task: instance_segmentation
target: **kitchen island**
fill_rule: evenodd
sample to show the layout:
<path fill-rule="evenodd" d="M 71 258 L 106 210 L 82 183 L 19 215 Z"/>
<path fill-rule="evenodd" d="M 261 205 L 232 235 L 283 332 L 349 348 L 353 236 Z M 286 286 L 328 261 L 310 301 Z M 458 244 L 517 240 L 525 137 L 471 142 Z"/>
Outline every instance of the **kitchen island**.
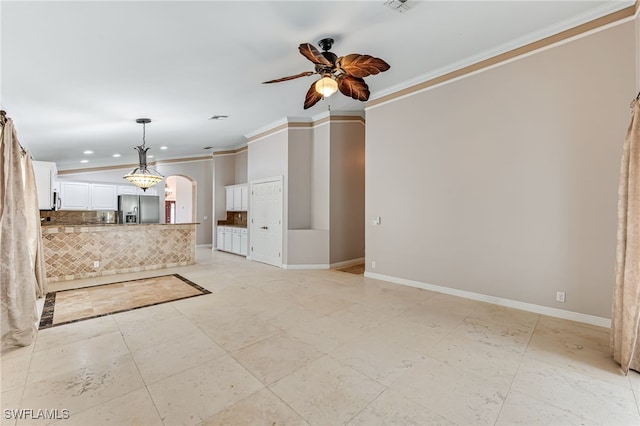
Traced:
<path fill-rule="evenodd" d="M 53 282 L 173 267 L 195 264 L 196 223 L 184 223 L 182 224 L 95 224 L 73 225 L 42 225 L 43 243 L 48 282 Z"/>

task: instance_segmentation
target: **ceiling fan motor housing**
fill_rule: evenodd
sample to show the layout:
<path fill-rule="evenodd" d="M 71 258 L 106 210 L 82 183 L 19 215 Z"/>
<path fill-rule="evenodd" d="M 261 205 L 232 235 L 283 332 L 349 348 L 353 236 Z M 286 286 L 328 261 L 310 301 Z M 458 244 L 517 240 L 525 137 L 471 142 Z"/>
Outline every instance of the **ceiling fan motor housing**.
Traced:
<path fill-rule="evenodd" d="M 321 48 L 323 50 L 322 54 L 331 64 L 335 66 L 336 60 L 339 58 L 335 54 L 329 51 L 333 45 L 334 41 L 332 38 L 322 38 L 318 43 L 318 44 Z"/>

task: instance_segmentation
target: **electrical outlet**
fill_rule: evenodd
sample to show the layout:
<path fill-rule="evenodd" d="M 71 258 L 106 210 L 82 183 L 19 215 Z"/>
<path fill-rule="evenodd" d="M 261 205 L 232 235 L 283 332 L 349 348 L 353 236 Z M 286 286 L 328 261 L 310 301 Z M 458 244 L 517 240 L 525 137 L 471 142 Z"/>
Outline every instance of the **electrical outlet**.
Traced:
<path fill-rule="evenodd" d="M 98 268 L 100 263 L 99 261 L 94 261 L 93 263 L 93 267 L 96 268 Z"/>
<path fill-rule="evenodd" d="M 372 269 L 375 269 L 376 267 L 376 262 L 374 261 L 372 261 L 371 264 Z"/>
<path fill-rule="evenodd" d="M 565 301 L 565 292 L 557 292 L 556 295 L 556 301 L 564 303 Z"/>

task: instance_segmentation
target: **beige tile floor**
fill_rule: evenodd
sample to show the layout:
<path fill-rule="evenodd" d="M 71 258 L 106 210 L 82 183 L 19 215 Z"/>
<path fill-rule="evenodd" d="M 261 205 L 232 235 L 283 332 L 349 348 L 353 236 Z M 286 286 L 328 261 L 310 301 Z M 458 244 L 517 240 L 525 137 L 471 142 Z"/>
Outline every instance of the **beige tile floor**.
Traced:
<path fill-rule="evenodd" d="M 623 376 L 608 354 L 608 330 L 586 325 L 379 281 L 343 272 L 282 270 L 246 260 L 233 255 L 199 248 L 197 265 L 168 269 L 210 290 L 212 294 L 41 330 L 33 345 L 2 355 L 2 425 L 53 424 L 68 425 L 331 425 L 532 424 L 639 425 L 640 373 Z M 68 410 L 68 420 L 11 420 L 8 409 L 57 410 L 60 418 Z M 158 275 L 156 271 L 55 284 L 55 290 Z"/>

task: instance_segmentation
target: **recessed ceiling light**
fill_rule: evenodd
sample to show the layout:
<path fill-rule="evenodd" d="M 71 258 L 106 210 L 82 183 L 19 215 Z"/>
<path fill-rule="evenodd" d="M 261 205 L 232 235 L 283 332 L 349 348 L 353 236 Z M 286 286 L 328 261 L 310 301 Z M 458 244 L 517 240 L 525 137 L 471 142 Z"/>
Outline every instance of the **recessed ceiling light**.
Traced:
<path fill-rule="evenodd" d="M 87 154 L 92 154 L 95 152 L 91 150 L 86 150 L 82 153 Z"/>
<path fill-rule="evenodd" d="M 152 158 L 155 156 L 153 155 L 147 155 L 147 158 Z"/>
<path fill-rule="evenodd" d="M 112 155 L 114 156 L 112 157 L 115 157 L 116 158 L 121 156 L 122 155 L 117 153 Z"/>
<path fill-rule="evenodd" d="M 229 118 L 229 116 L 227 115 L 215 115 L 211 117 L 210 120 L 223 120 Z"/>
<path fill-rule="evenodd" d="M 161 150 L 165 150 L 169 148 L 166 146 L 161 146 L 160 148 Z"/>
<path fill-rule="evenodd" d="M 87 163 L 90 161 L 88 160 L 84 159 L 86 160 L 82 160 L 79 162 L 83 163 Z"/>

